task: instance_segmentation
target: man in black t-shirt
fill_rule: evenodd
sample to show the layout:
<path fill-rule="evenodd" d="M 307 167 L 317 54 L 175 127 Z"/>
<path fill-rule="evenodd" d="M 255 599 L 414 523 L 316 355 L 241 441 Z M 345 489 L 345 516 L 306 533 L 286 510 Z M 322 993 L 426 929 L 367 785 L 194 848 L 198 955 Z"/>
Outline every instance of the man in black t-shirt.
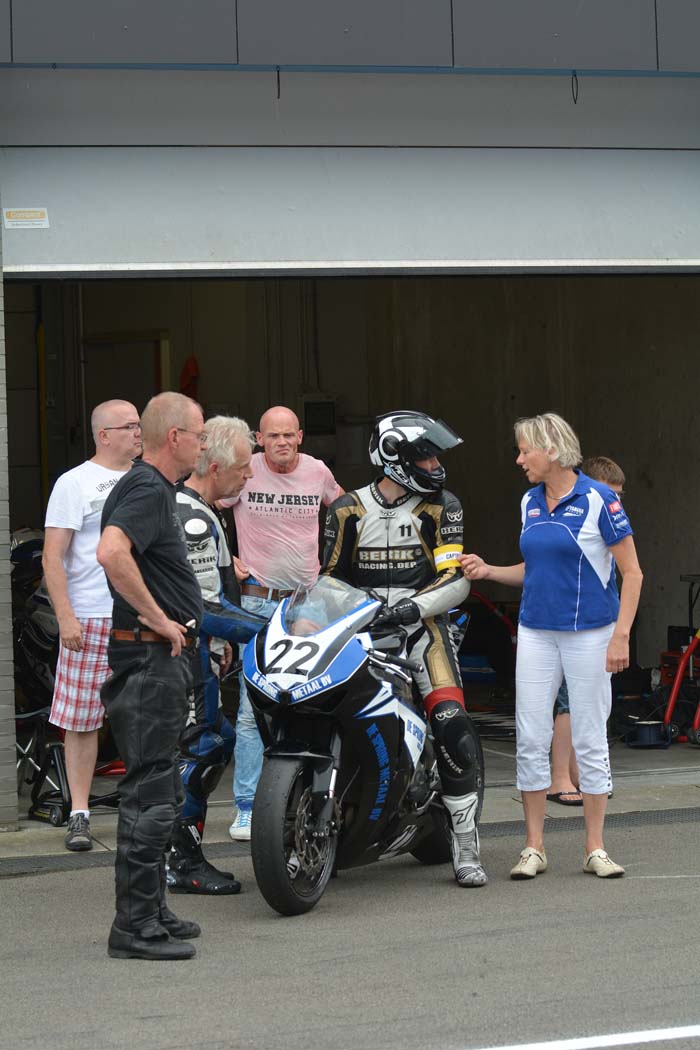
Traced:
<path fill-rule="evenodd" d="M 165 854 L 184 795 L 176 759 L 179 737 L 185 723 L 195 645 L 202 616 L 202 594 L 188 559 L 184 534 L 176 507 L 175 484 L 191 473 L 206 442 L 202 411 L 197 403 L 179 393 L 167 392 L 152 398 L 142 413 L 143 458 L 118 482 L 105 503 L 97 559 L 105 571 L 114 601 L 108 660 L 112 673 L 100 693 L 126 773 L 121 781 L 115 869 L 116 915 L 109 935 L 108 954 L 120 958 L 183 959 L 195 956 L 194 947 L 184 942 L 201 934 L 198 924 L 178 919 L 165 905 Z"/>

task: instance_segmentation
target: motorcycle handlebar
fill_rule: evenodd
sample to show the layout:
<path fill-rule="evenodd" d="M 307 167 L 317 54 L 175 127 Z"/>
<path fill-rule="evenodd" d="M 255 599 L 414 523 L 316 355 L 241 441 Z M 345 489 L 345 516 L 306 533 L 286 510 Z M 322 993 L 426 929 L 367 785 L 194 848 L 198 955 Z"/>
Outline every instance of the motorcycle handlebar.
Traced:
<path fill-rule="evenodd" d="M 424 669 L 423 665 L 419 662 L 407 659 L 396 655 L 384 653 L 383 651 L 372 649 L 367 651 L 371 658 L 383 664 L 393 664 L 412 673 L 422 673 Z"/>

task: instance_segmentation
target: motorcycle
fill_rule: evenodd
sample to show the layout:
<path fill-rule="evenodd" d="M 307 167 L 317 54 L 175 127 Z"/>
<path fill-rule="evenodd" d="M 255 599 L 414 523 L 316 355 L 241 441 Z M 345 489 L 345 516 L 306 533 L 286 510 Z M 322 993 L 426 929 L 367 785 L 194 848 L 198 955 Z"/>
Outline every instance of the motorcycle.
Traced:
<path fill-rule="evenodd" d="M 24 528 L 16 531 L 11 536 L 10 555 L 15 682 L 18 687 L 17 708 L 20 713 L 30 713 L 50 707 L 54 686 L 55 672 L 59 647 L 59 629 L 42 575 L 43 534 L 41 530 Z"/>
<path fill-rule="evenodd" d="M 441 802 L 441 787 L 431 736 L 411 673 L 422 668 L 405 656 L 406 632 L 400 628 L 372 633 L 372 622 L 383 603 L 346 583 L 324 576 L 308 589 L 301 587 L 279 605 L 269 623 L 245 648 L 242 669 L 265 748 L 263 766 L 252 813 L 251 851 L 256 881 L 267 903 L 282 915 L 304 914 L 317 904 L 336 870 L 364 865 L 408 852 L 423 864 L 446 864 L 452 857 L 449 817 Z M 479 815 L 483 799 L 483 756 L 479 747 Z"/>

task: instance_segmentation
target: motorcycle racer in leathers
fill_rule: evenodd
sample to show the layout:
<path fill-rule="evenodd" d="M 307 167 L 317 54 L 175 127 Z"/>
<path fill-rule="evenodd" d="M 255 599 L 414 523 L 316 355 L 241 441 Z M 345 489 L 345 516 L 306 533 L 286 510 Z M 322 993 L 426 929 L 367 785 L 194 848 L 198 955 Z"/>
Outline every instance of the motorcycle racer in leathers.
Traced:
<path fill-rule="evenodd" d="M 178 512 L 184 531 L 189 559 L 202 592 L 204 604 L 191 716 L 180 740 L 179 766 L 185 791 L 185 800 L 181 815 L 175 823 L 167 873 L 168 888 L 173 892 L 224 895 L 239 893 L 241 885 L 231 872 L 220 871 L 204 858 L 201 846 L 209 796 L 217 785 L 234 751 L 235 731 L 220 707 L 220 676 L 226 660 L 232 657 L 228 646 L 250 640 L 268 621 L 239 606 L 239 595 L 223 521 L 215 507 L 216 500 L 236 494 L 250 476 L 251 440 L 247 424 L 235 417 L 216 417 L 206 421 L 207 445 L 192 476 L 178 485 L 176 496 Z"/>
<path fill-rule="evenodd" d="M 414 675 L 433 734 L 445 806 L 451 819 L 454 872 L 460 887 L 484 886 L 488 879 L 482 865 L 476 821 L 479 781 L 478 745 L 466 714 L 460 673 L 449 630 L 447 611 L 466 600 L 470 587 L 462 574 L 458 558 L 463 550 L 463 508 L 455 495 L 443 488 L 446 475 L 437 455 L 460 444 L 463 440 L 443 422 L 416 411 L 399 410 L 377 417 L 369 447 L 371 463 L 382 470 L 382 476 L 364 488 L 346 493 L 330 506 L 326 522 L 322 572 L 373 592 L 387 602 L 373 625 L 401 625 L 408 631 L 407 654 L 424 665 L 424 673 Z"/>

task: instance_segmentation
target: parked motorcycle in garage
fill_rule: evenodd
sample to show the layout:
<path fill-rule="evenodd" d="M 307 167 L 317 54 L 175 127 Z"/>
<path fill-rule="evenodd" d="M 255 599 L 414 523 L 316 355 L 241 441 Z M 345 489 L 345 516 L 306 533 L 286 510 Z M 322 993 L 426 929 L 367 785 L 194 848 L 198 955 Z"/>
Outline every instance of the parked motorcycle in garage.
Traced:
<path fill-rule="evenodd" d="M 13 632 L 13 651 L 16 684 L 22 692 L 17 704 L 20 712 L 33 712 L 50 706 L 53 694 L 55 673 L 59 647 L 59 629 L 42 575 L 43 530 L 24 528 L 12 532 L 10 549 Z"/>
<path fill-rule="evenodd" d="M 31 785 L 31 799 L 27 813 L 30 818 L 60 826 L 66 823 L 71 809 L 70 793 L 65 766 L 61 733 L 48 727 L 60 642 L 59 627 L 42 574 L 43 530 L 24 528 L 13 532 L 10 546 L 14 660 L 17 788 L 19 794 L 25 785 Z M 99 753 L 95 776 L 120 775 L 124 771 L 106 721 L 99 734 Z M 90 796 L 90 806 L 116 807 L 118 800 L 116 792 Z"/>
<path fill-rule="evenodd" d="M 282 915 L 299 915 L 316 906 L 335 870 L 367 864 L 408 852 L 425 864 L 447 863 L 451 858 L 450 823 L 441 801 L 441 787 L 426 719 L 410 673 L 419 667 L 405 656 L 405 632 L 372 636 L 371 625 L 382 602 L 341 581 L 322 576 L 310 589 L 301 588 L 279 605 L 268 625 L 246 647 L 242 667 L 266 751 L 253 809 L 251 850 L 256 880 L 266 901 Z M 483 797 L 483 756 L 479 748 L 479 814 Z"/>

